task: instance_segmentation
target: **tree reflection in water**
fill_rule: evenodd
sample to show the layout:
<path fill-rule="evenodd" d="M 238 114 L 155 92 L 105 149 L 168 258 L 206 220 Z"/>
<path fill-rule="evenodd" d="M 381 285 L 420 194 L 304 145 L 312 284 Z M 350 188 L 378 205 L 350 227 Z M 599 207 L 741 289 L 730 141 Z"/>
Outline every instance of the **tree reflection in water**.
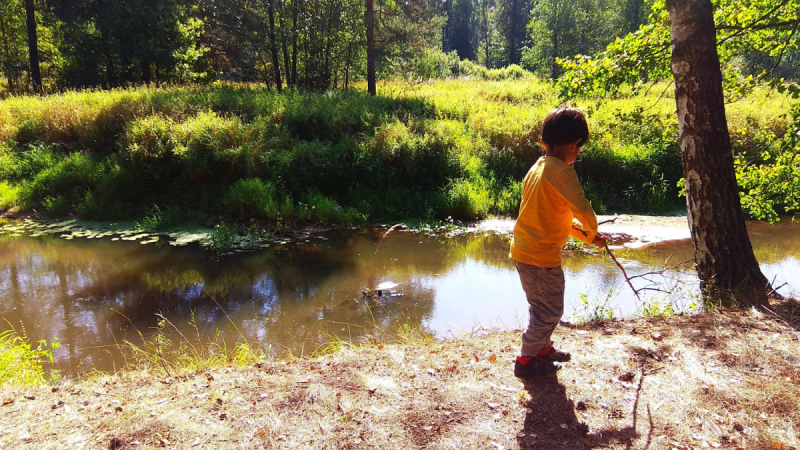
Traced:
<path fill-rule="evenodd" d="M 374 252 L 385 231 L 362 229 L 332 232 L 309 242 L 214 260 L 203 248 L 155 248 L 136 243 L 105 240 L 63 240 L 55 238 L 0 237 L 0 316 L 34 340 L 59 338 L 63 347 L 56 352 L 61 370 L 70 376 L 93 367 L 110 370 L 123 363 L 114 342 L 139 341 L 137 331 L 152 332 L 161 314 L 188 336 L 195 337 L 195 331 L 189 324 L 193 316 L 203 340 L 213 339 L 217 330 L 230 347 L 240 339 L 228 316 L 252 346 L 305 355 L 334 336 L 350 340 L 392 332 L 402 324 L 422 327 L 443 337 L 446 331 L 465 330 L 495 322 L 506 327 L 518 327 L 526 312 L 524 297 L 508 256 L 507 238 L 498 235 L 434 239 L 411 233 L 391 233 Z M 616 267 L 596 255 L 572 253 L 563 260 L 568 277 L 567 304 L 574 303 L 582 294 L 602 298 L 612 289 L 621 315 L 637 308 L 625 295 Z M 786 272 L 800 273 L 798 239 L 799 226 L 782 224 L 768 228 L 758 224 L 750 226 L 756 255 L 780 280 L 794 282 Z M 689 242 L 670 242 L 644 249 L 619 253 L 635 273 L 658 267 L 669 257 L 675 263 L 692 257 Z M 368 307 L 360 292 L 388 281 L 395 282 L 405 295 L 384 301 L 381 306 Z"/>

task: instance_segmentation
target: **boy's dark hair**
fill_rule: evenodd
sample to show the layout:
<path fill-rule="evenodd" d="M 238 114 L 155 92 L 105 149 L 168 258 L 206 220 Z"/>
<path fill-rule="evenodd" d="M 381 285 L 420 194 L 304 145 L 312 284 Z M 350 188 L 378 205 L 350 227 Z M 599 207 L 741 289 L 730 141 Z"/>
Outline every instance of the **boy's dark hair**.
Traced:
<path fill-rule="evenodd" d="M 567 144 L 579 140 L 578 147 L 582 147 L 587 142 L 589 135 L 588 125 L 584 113 L 576 108 L 568 107 L 559 107 L 552 111 L 545 119 L 542 125 L 542 141 L 548 146 L 552 147 Z"/>

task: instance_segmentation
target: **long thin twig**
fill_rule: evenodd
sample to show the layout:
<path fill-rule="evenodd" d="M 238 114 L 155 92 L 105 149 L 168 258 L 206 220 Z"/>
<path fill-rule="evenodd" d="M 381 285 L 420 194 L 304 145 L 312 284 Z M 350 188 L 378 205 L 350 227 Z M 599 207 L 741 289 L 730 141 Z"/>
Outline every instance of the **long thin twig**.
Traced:
<path fill-rule="evenodd" d="M 620 264 L 608 246 L 607 242 L 605 242 L 604 247 L 606 251 L 609 256 L 621 271 L 625 280 L 631 289 L 634 293 L 637 299 L 641 302 L 642 300 L 637 289 L 635 289 L 633 285 L 630 280 L 631 280 L 623 266 Z"/>

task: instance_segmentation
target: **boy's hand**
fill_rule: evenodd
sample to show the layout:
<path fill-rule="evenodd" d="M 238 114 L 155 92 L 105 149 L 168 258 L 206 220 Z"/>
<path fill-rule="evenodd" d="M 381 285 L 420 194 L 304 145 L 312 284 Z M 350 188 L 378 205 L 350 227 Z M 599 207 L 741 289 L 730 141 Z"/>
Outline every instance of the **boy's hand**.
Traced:
<path fill-rule="evenodd" d="M 593 245 L 601 249 L 606 247 L 608 239 L 609 239 L 607 236 L 600 233 L 597 233 L 594 238 L 592 242 Z"/>

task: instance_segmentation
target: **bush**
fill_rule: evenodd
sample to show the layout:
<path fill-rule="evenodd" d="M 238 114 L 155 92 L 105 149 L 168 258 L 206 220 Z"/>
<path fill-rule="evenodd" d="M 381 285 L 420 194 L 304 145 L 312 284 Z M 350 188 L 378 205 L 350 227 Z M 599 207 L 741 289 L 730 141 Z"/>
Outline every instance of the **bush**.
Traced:
<path fill-rule="evenodd" d="M 225 197 L 224 203 L 230 213 L 239 220 L 253 218 L 274 220 L 279 216 L 280 212 L 279 207 L 282 203 L 278 198 L 276 189 L 273 184 L 264 182 L 259 179 L 252 178 L 250 179 L 239 180 L 230 187 Z"/>
<path fill-rule="evenodd" d="M 0 210 L 4 210 L 12 208 L 19 205 L 21 197 L 20 195 L 21 191 L 20 187 L 12 185 L 4 181 L 0 183 Z"/>

